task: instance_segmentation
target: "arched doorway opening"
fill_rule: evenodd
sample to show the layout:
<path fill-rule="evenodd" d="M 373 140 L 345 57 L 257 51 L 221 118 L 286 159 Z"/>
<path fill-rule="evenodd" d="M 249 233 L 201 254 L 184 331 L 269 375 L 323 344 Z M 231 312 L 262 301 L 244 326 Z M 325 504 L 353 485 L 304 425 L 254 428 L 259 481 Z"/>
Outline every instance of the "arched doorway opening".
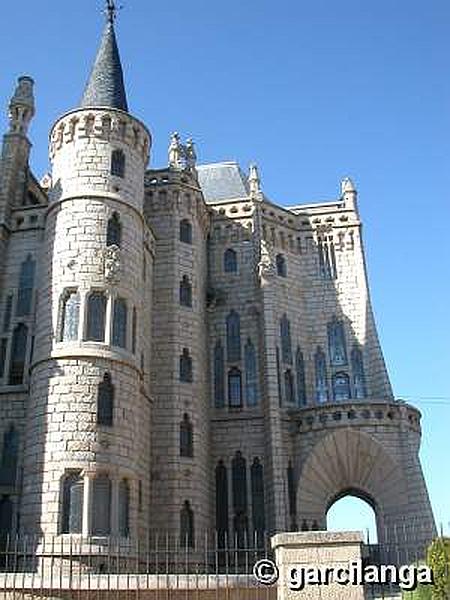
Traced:
<path fill-rule="evenodd" d="M 366 495 L 355 490 L 350 489 L 343 492 L 334 498 L 327 508 L 326 519 L 327 530 L 332 531 L 362 531 L 367 544 L 378 544 L 377 519 L 376 507 L 371 498 Z"/>

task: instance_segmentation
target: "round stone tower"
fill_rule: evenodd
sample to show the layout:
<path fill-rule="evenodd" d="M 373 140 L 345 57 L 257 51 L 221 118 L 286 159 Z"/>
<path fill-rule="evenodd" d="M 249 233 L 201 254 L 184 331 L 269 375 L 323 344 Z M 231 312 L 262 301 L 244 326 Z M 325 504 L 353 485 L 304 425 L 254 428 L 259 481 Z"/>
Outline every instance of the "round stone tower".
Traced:
<path fill-rule="evenodd" d="M 111 9 L 92 73 L 79 108 L 63 116 L 55 123 L 50 136 L 50 157 L 53 165 L 52 184 L 43 248 L 25 459 L 22 529 L 25 533 L 136 537 L 144 534 L 148 526 L 150 459 L 150 407 L 148 381 L 153 236 L 143 219 L 144 176 L 152 138 L 144 125 L 129 114 L 114 27 L 114 13 Z"/>

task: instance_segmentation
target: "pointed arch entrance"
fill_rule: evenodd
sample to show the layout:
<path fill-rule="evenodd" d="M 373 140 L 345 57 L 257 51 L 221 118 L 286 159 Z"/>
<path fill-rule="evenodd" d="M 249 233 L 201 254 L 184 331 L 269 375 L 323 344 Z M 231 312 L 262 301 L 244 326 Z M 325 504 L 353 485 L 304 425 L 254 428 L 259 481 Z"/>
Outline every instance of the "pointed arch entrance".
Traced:
<path fill-rule="evenodd" d="M 342 531 L 359 530 L 363 532 L 366 543 L 376 544 L 378 539 L 377 524 L 377 508 L 372 499 L 367 497 L 362 493 L 357 490 L 350 489 L 344 491 L 337 496 L 327 509 L 326 518 L 327 531 Z"/>
<path fill-rule="evenodd" d="M 317 432 L 316 441 L 309 439 L 309 447 L 297 448 L 298 455 L 302 462 L 298 465 L 297 492 L 297 514 L 299 528 L 304 530 L 313 529 L 325 530 L 327 526 L 327 512 L 334 503 L 345 496 L 352 495 L 364 500 L 373 508 L 376 518 L 378 543 L 396 550 L 396 557 L 401 556 L 401 560 L 407 560 L 410 555 L 417 555 L 418 546 L 424 538 L 423 544 L 427 544 L 430 539 L 429 532 L 421 532 L 416 528 L 421 526 L 417 516 L 409 518 L 412 512 L 405 472 L 390 451 L 390 447 L 382 443 L 369 433 L 362 430 L 349 427 L 340 427 L 329 432 L 323 431 Z"/>

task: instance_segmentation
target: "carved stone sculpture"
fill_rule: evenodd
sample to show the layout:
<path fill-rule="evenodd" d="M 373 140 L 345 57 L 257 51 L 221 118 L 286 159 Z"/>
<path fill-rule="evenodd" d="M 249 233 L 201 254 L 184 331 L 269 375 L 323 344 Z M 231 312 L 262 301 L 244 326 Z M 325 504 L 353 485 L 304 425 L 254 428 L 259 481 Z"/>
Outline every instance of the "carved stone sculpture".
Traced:
<path fill-rule="evenodd" d="M 121 265 L 120 248 L 115 245 L 111 245 L 105 249 L 104 260 L 104 273 L 106 281 L 110 283 L 114 283 L 119 282 Z"/>
<path fill-rule="evenodd" d="M 260 260 L 258 264 L 258 274 L 261 279 L 267 279 L 272 277 L 276 275 L 276 266 L 274 258 L 270 248 L 267 243 L 263 240 L 261 243 L 261 247 Z"/>

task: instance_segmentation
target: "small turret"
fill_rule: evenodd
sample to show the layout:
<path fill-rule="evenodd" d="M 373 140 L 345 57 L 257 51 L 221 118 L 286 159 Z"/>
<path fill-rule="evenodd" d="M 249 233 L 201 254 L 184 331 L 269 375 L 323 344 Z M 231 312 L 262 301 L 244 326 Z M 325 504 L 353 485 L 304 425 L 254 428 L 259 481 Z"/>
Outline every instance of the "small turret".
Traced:
<path fill-rule="evenodd" d="M 35 113 L 35 107 L 33 91 L 34 82 L 32 78 L 27 76 L 23 76 L 18 79 L 18 83 L 14 94 L 11 99 L 9 106 L 10 133 L 17 133 L 26 136 L 29 125 Z"/>
<path fill-rule="evenodd" d="M 11 206 L 18 206 L 23 203 L 29 169 L 29 157 L 31 144 L 27 137 L 29 125 L 35 113 L 35 107 L 33 91 L 34 82 L 32 78 L 27 76 L 23 76 L 18 79 L 16 88 L 9 104 L 9 131 L 4 135 L 0 161 L 0 223 L 9 222 Z"/>
<path fill-rule="evenodd" d="M 261 195 L 260 179 L 257 164 L 250 164 L 248 183 L 249 181 L 250 194 L 253 198 Z"/>
<path fill-rule="evenodd" d="M 351 178 L 347 177 L 341 181 L 341 199 L 345 204 L 347 208 L 357 211 L 357 191 L 355 186 Z"/>

